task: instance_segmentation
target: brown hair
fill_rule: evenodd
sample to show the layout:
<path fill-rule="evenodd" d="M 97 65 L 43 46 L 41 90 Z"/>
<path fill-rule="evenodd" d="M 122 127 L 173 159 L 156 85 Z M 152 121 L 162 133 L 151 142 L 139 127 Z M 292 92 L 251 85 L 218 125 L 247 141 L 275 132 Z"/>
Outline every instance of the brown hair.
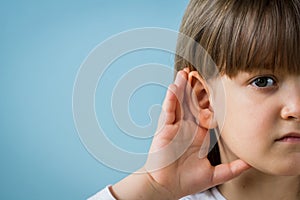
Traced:
<path fill-rule="evenodd" d="M 215 63 L 220 73 L 233 77 L 240 71 L 251 72 L 267 69 L 271 70 L 275 73 L 283 74 L 292 73 L 300 74 L 300 0 L 191 0 L 188 5 L 182 20 L 180 32 L 194 40 L 202 46 Z M 186 67 L 198 71 L 200 75 L 203 75 L 205 64 L 195 51 L 195 47 L 187 43 L 179 38 L 177 44 L 177 54 L 175 57 L 175 69 L 178 71 Z M 213 165 L 219 164 L 220 162 L 218 146 L 216 145 L 208 156 Z M 190 54 L 189 61 L 178 55 L 185 55 Z"/>
<path fill-rule="evenodd" d="M 274 72 L 283 73 L 300 73 L 300 0 L 191 0 L 185 12 L 180 29 L 180 32 L 198 42 L 207 52 L 216 64 L 220 72 L 231 77 L 235 76 L 240 71 L 245 71 L 250 72 L 262 69 L 269 69 Z M 201 71 L 201 61 L 194 57 L 192 62 L 188 62 L 177 54 L 175 58 L 175 69 L 178 70 L 188 66 L 193 70 Z M 178 40 L 177 47 L 177 51 L 183 51 L 193 53 L 193 48 Z M 197 66 L 190 65 L 197 62 Z"/>

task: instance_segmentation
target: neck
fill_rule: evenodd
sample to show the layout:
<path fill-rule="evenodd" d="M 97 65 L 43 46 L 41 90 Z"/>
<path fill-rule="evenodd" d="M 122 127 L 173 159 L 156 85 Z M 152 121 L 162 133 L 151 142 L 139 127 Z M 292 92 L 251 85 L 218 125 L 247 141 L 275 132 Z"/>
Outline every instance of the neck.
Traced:
<path fill-rule="evenodd" d="M 300 200 L 300 175 L 290 176 L 279 176 L 267 174 L 260 171 L 254 168 L 251 168 L 243 173 L 239 176 L 219 186 L 218 187 L 219 191 L 224 195 L 226 199 L 231 200 L 237 200 L 241 199 L 246 200 L 251 199 L 262 200 L 266 199 L 279 200 Z M 222 163 L 227 163 L 231 161 L 238 159 L 234 154 L 227 149 L 225 151 L 224 145 L 220 145 L 220 154 Z"/>
<path fill-rule="evenodd" d="M 277 199 L 284 200 L 282 199 L 291 200 L 296 200 L 300 199 L 300 176 L 278 176 L 268 175 L 261 172 L 255 169 L 251 169 L 238 177 L 230 181 L 223 184 L 218 187 L 220 191 L 226 198 L 230 200 L 241 199 L 245 200 L 250 199 L 268 199 L 277 200 Z"/>

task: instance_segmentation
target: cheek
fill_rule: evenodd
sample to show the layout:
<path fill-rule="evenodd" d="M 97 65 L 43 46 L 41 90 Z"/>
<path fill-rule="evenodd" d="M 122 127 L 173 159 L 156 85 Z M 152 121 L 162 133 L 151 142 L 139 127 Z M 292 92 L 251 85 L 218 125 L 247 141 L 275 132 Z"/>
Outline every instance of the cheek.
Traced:
<path fill-rule="evenodd" d="M 250 98 L 246 95 L 239 95 L 238 97 L 230 94 L 228 94 L 226 100 L 226 109 L 224 121 L 224 125 L 221 130 L 221 136 L 227 147 L 238 157 L 243 158 L 249 161 L 256 159 L 263 156 L 267 152 L 269 148 L 269 144 L 270 140 L 268 140 L 269 136 L 270 128 L 272 125 L 272 120 L 267 120 L 269 113 L 264 104 L 265 103 L 259 103 Z"/>

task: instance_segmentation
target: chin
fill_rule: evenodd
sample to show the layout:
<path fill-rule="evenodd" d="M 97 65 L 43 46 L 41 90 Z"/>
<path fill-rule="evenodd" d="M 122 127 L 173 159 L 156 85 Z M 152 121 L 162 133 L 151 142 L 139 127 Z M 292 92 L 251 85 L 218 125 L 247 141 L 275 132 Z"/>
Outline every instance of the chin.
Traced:
<path fill-rule="evenodd" d="M 286 160 L 279 159 L 274 162 L 267 161 L 262 163 L 249 163 L 253 168 L 259 171 L 264 174 L 268 175 L 277 176 L 300 176 L 300 159 L 296 159 L 292 158 L 294 159 L 284 159 Z"/>
<path fill-rule="evenodd" d="M 290 170 L 292 171 L 281 171 L 277 173 L 274 173 L 274 175 L 281 176 L 300 176 L 300 173 L 298 169 L 298 171 L 294 170 Z"/>
<path fill-rule="evenodd" d="M 276 176 L 300 176 L 300 163 L 292 163 L 294 164 L 279 165 L 271 167 L 268 169 L 262 171 L 266 171 L 267 174 L 275 175 Z"/>

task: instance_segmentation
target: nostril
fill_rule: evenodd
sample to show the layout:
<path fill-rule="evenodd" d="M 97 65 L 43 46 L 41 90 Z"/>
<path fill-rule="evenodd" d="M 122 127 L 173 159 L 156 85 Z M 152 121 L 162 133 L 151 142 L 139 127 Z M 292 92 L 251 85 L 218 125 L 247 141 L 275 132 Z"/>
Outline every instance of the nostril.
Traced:
<path fill-rule="evenodd" d="M 296 118 L 292 116 L 288 116 L 288 119 L 294 119 Z"/>
<path fill-rule="evenodd" d="M 280 114 L 283 119 L 288 120 L 293 120 L 300 121 L 300 106 L 293 104 L 289 104 L 285 106 L 282 109 Z"/>
<path fill-rule="evenodd" d="M 288 119 L 289 120 L 293 120 L 300 121 L 300 118 L 298 117 L 292 116 L 288 116 L 287 120 Z"/>

